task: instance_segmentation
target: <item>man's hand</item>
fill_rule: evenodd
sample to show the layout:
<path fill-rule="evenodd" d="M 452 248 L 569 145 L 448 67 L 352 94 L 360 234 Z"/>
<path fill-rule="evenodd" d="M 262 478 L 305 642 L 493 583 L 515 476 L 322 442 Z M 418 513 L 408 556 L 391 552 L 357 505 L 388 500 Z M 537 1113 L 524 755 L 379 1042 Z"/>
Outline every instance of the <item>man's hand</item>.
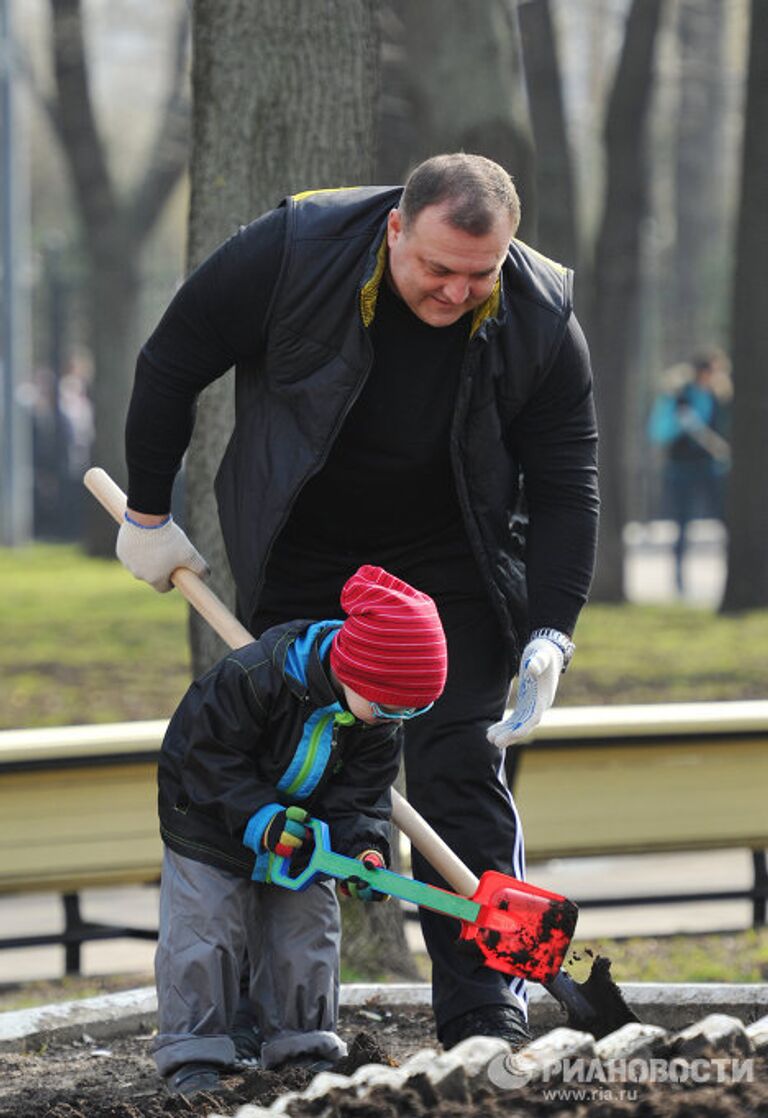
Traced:
<path fill-rule="evenodd" d="M 491 726 L 487 732 L 487 738 L 493 744 L 502 749 L 527 736 L 539 723 L 544 713 L 552 705 L 564 664 L 564 654 L 558 646 L 546 638 L 536 638 L 528 643 L 523 651 L 518 678 L 518 686 L 515 709 L 508 718 Z"/>
<path fill-rule="evenodd" d="M 274 814 L 264 830 L 262 841 L 264 848 L 280 857 L 289 859 L 300 852 L 309 839 L 313 838 L 312 832 L 309 828 L 310 816 L 305 810 L 297 806 L 293 805 Z"/>
<path fill-rule="evenodd" d="M 208 565 L 179 526 L 175 523 L 170 515 L 155 525 L 140 523 L 128 511 L 117 535 L 116 556 L 135 577 L 147 582 L 158 592 L 164 593 L 172 589 L 170 575 L 176 568 L 185 567 L 205 579 L 211 573 Z"/>
<path fill-rule="evenodd" d="M 339 890 L 344 896 L 367 902 L 380 902 L 389 900 L 389 895 L 374 890 L 365 880 L 352 876 L 339 884 Z M 369 849 L 356 856 L 366 869 L 371 870 L 386 868 L 386 862 L 381 852 L 375 849 Z"/>

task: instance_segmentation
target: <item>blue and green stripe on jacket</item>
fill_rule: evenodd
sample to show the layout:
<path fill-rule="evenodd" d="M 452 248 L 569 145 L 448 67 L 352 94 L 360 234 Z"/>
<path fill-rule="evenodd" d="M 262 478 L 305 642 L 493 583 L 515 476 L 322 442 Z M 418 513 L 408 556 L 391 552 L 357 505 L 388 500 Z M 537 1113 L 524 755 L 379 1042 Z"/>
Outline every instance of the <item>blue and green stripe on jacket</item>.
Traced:
<path fill-rule="evenodd" d="M 278 790 L 284 794 L 288 803 L 306 801 L 313 793 L 324 776 L 332 755 L 335 725 L 349 725 L 355 718 L 337 702 L 314 710 L 305 722 L 301 738 L 291 761 L 277 783 Z M 317 649 L 321 660 L 325 658 L 336 632 L 344 622 L 323 622 L 312 625 L 291 644 L 286 653 L 285 672 L 307 686 L 307 665 L 311 650 L 319 632 L 331 628 Z M 272 817 L 286 805 L 278 803 L 264 805 L 252 816 L 245 828 L 243 842 L 255 852 L 256 858 L 251 878 L 257 881 L 266 881 L 270 854 L 262 846 L 263 835 Z"/>

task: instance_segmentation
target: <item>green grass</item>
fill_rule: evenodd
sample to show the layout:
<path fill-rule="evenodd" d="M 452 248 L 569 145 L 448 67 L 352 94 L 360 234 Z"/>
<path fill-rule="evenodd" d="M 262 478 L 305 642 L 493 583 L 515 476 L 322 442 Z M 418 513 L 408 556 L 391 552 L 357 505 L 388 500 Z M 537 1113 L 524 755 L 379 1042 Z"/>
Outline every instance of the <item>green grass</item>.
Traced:
<path fill-rule="evenodd" d="M 3 588 L 2 637 L 0 644 L 0 729 L 158 718 L 170 715 L 190 681 L 186 603 L 176 591 L 160 596 L 132 578 L 117 561 L 89 559 L 74 547 L 39 545 L 15 550 L 0 549 L 0 584 Z"/>
<path fill-rule="evenodd" d="M 620 983 L 650 982 L 665 983 L 701 983 L 705 982 L 768 983 L 768 928 L 732 932 L 632 937 L 617 939 L 594 937 L 576 940 L 566 956 L 565 966 L 569 974 L 579 983 L 587 980 L 594 957 L 601 955 L 610 959 L 612 977 Z M 370 972 L 348 971 L 342 966 L 343 981 L 402 981 L 402 977 Z M 413 957 L 424 981 L 430 980 L 430 959 L 423 951 Z"/>
<path fill-rule="evenodd" d="M 714 982 L 763 983 L 768 981 L 768 927 L 732 933 L 720 933 L 638 937 L 617 940 L 593 938 L 576 944 L 566 959 L 569 971 L 577 981 L 583 981 L 588 975 L 592 960 L 585 950 L 608 957 L 612 962 L 611 974 L 617 982 Z"/>
<path fill-rule="evenodd" d="M 0 549 L 0 584 L 3 588 L 0 654 L 0 729 L 168 717 L 183 693 L 190 679 L 187 637 L 187 606 L 177 591 L 160 596 L 130 577 L 116 560 L 93 560 L 71 546 L 36 545 L 20 549 Z M 733 618 L 719 616 L 711 611 L 672 604 L 663 606 L 587 606 L 578 625 L 576 659 L 559 687 L 558 705 L 752 699 L 768 696 L 768 611 L 757 611 Z"/>
<path fill-rule="evenodd" d="M 710 610 L 674 604 L 659 606 L 622 605 L 610 606 L 594 604 L 584 609 L 575 636 L 577 650 L 572 667 L 563 678 L 557 697 L 558 705 L 571 705 L 762 699 L 768 697 L 768 611 L 751 611 L 738 616 L 721 616 Z"/>

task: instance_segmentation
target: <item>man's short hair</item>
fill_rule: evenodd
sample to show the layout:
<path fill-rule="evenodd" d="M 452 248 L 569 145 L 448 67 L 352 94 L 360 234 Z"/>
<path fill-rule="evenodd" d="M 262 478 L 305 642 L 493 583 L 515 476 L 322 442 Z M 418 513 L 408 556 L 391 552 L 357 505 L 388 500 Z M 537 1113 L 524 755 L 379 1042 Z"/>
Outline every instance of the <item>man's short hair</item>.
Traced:
<path fill-rule="evenodd" d="M 520 222 L 520 201 L 511 177 L 500 165 L 483 156 L 461 152 L 434 156 L 418 165 L 409 175 L 398 207 L 405 227 L 426 207 L 451 202 L 447 218 L 449 224 L 474 236 L 483 236 L 493 228 L 501 213 L 507 214 L 512 221 L 514 234 Z"/>

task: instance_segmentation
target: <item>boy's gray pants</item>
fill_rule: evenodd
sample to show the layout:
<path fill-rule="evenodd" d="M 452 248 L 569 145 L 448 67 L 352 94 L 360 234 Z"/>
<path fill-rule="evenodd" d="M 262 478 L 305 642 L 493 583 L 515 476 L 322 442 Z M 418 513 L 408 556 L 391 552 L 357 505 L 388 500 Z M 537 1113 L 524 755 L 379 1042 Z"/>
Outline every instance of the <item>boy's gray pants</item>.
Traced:
<path fill-rule="evenodd" d="M 250 994 L 262 1039 L 261 1064 L 268 1069 L 294 1056 L 310 1054 L 331 1060 L 346 1054 L 346 1046 L 335 1033 L 338 1009 L 340 928 L 338 904 L 332 882 L 313 883 L 303 893 L 258 883 L 178 855 L 165 847 L 160 894 L 159 936 L 155 965 L 158 1000 L 158 1034 L 152 1046 L 159 1074 L 166 1076 L 188 1062 L 206 1062 L 226 1066 L 235 1063 L 234 1043 L 228 1034 L 239 1002 L 241 969 L 246 950 L 250 961 Z"/>

